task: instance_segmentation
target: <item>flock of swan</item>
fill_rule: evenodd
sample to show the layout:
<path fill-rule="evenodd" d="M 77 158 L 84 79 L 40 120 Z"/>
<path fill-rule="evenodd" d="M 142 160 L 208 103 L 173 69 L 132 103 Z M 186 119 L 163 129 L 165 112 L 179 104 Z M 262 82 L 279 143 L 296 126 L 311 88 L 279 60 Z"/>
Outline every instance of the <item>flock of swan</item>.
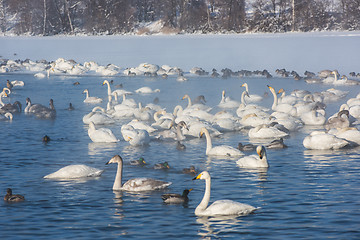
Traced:
<path fill-rule="evenodd" d="M 111 90 L 111 82 L 104 80 L 101 85 L 106 86 L 106 99 L 92 96 L 87 88 L 82 91 L 86 96 L 83 103 L 96 105 L 106 101 L 106 109 L 95 105 L 91 112 L 84 115 L 82 120 L 84 124 L 88 125 L 88 138 L 93 142 L 115 143 L 121 141 L 107 126 L 116 123 L 122 122 L 121 131 L 122 139 L 133 146 L 149 145 L 153 141 L 176 141 L 178 150 L 184 150 L 188 139 L 205 137 L 206 145 L 203 155 L 225 158 L 236 159 L 235 164 L 241 168 L 269 168 L 266 148 L 282 148 L 286 147 L 282 140 L 290 137 L 291 133 L 298 131 L 306 125 L 316 126 L 324 129 L 314 131 L 304 138 L 303 146 L 308 149 L 338 149 L 346 147 L 354 147 L 360 145 L 360 133 L 357 128 L 360 118 L 360 92 L 355 98 L 351 98 L 344 102 L 348 92 L 330 88 L 326 91 L 312 93 L 308 91 L 296 90 L 289 94 L 283 89 L 276 90 L 271 86 L 267 86 L 268 91 L 272 94 L 273 102 L 271 109 L 260 106 L 263 96 L 251 94 L 247 82 L 238 87 L 243 89 L 240 102 L 226 95 L 225 89 L 219 93 L 219 103 L 215 106 L 208 106 L 203 95 L 193 100 L 186 93 L 181 100 L 187 100 L 187 106 L 183 107 L 180 103 L 171 112 L 167 112 L 163 107 L 154 103 L 143 104 L 134 100 L 130 95 L 137 94 L 154 94 L 159 93 L 160 89 L 152 89 L 146 86 L 138 89 L 133 92 L 123 89 Z M 49 64 L 28 61 L 20 63 L 14 61 L 2 66 L 3 71 L 20 68 L 19 64 L 30 71 L 40 71 L 46 69 L 48 75 L 57 73 L 66 74 L 81 74 L 91 71 L 98 72 L 104 75 L 110 75 L 120 69 L 113 65 L 102 67 L 93 62 L 89 62 L 82 65 L 61 58 Z M 250 205 L 228 200 L 218 200 L 209 206 L 211 183 L 210 172 L 202 171 L 193 180 L 205 179 L 205 192 L 202 200 L 195 210 L 196 216 L 239 215 L 247 215 L 259 209 Z M 20 103 L 5 104 L 2 100 L 10 94 L 15 86 L 10 83 L 0 94 L 0 120 L 13 120 L 12 113 L 24 111 L 37 117 L 52 119 L 57 118 L 53 100 L 51 99 L 48 107 L 38 104 L 32 104 L 30 98 L 26 98 L 26 107 L 22 111 Z M 119 155 L 115 155 L 106 164 L 117 163 L 117 170 L 112 190 L 137 191 L 148 191 L 161 189 L 171 186 L 171 182 L 148 178 L 134 178 L 123 183 L 122 175 L 123 171 L 123 158 Z M 68 179 L 99 176 L 105 171 L 80 164 L 66 166 L 53 173 L 43 176 L 48 179 Z M 234 146 L 219 144 L 221 134 L 227 132 L 246 133 L 249 139 L 269 141 L 268 145 L 248 146 L 244 145 Z M 183 74 L 179 69 L 166 66 L 159 67 L 153 64 L 141 64 L 136 68 L 124 69 L 124 74 L 146 75 Z M 330 71 L 326 75 L 322 70 L 317 77 L 325 84 L 342 85 L 352 85 L 359 83 L 355 80 L 338 80 L 338 71 Z M 192 190 L 186 189 L 183 194 L 172 194 L 163 196 L 164 201 L 174 203 L 186 201 L 188 193 Z M 344 101 L 339 110 L 330 117 L 326 117 L 326 104 L 332 101 Z M 256 149 L 256 154 L 245 156 L 244 151 Z"/>

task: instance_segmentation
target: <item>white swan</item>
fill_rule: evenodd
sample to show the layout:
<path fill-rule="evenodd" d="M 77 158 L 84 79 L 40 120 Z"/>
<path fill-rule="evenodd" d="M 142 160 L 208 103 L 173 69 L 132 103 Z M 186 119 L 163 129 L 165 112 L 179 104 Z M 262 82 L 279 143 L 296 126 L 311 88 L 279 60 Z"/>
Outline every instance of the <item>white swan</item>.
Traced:
<path fill-rule="evenodd" d="M 0 107 L 4 106 L 5 105 L 2 100 L 3 97 L 7 97 L 9 95 L 3 90 L 0 94 Z"/>
<path fill-rule="evenodd" d="M 349 145 L 349 142 L 343 139 L 339 138 L 332 134 L 326 133 L 323 131 L 312 131 L 310 135 L 306 136 L 303 141 L 303 146 L 308 149 L 328 150 L 329 149 L 339 149 Z"/>
<path fill-rule="evenodd" d="M 106 164 L 115 163 L 119 164 L 118 165 L 115 180 L 113 186 L 113 190 L 137 191 L 148 191 L 162 189 L 167 187 L 172 184 L 171 182 L 167 182 L 159 180 L 157 180 L 149 178 L 134 178 L 129 180 L 123 184 L 122 183 L 123 160 L 120 155 L 116 155 L 110 159 Z"/>
<path fill-rule="evenodd" d="M 122 135 L 125 141 L 127 141 L 133 146 L 140 146 L 149 144 L 150 140 L 149 134 L 146 130 L 140 129 L 136 129 L 130 125 L 124 124 L 123 126 L 122 124 L 121 131 Z"/>
<path fill-rule="evenodd" d="M 4 113 L 6 114 L 0 114 L 0 120 L 7 120 L 12 121 L 13 117 L 12 113 L 8 112 Z"/>
<path fill-rule="evenodd" d="M 332 128 L 346 128 L 350 126 L 349 115 L 349 111 L 347 110 L 341 110 L 343 111 L 339 111 L 337 115 L 335 116 L 330 117 L 326 122 L 325 124 L 325 128 L 326 130 L 330 130 Z"/>
<path fill-rule="evenodd" d="M 89 123 L 88 135 L 93 142 L 104 142 L 108 143 L 113 142 L 117 142 L 119 141 L 115 136 L 111 130 L 107 128 L 101 128 L 97 129 L 95 128 L 95 124 L 92 122 Z"/>
<path fill-rule="evenodd" d="M 266 151 L 264 146 L 257 146 L 256 151 L 258 155 L 252 155 L 243 157 L 236 161 L 237 165 L 241 166 L 239 167 L 250 168 L 265 168 L 269 167 L 267 159 Z"/>
<path fill-rule="evenodd" d="M 86 97 L 84 101 L 82 102 L 89 103 L 101 103 L 103 100 L 101 98 L 95 97 L 91 97 L 90 98 L 88 89 L 86 89 L 82 92 L 86 94 Z"/>
<path fill-rule="evenodd" d="M 101 85 L 105 85 L 106 83 L 107 87 L 107 92 L 108 96 L 114 95 L 115 93 L 119 96 L 123 95 L 124 94 L 132 94 L 132 92 L 130 91 L 125 90 L 121 89 L 116 89 L 118 90 L 111 91 L 111 87 L 109 82 L 108 80 L 104 80 L 103 84 Z"/>
<path fill-rule="evenodd" d="M 137 93 L 144 94 L 148 94 L 153 93 L 160 92 L 160 89 L 157 89 L 153 90 L 149 87 L 145 86 L 146 87 L 142 87 L 134 91 Z"/>
<path fill-rule="evenodd" d="M 103 172 L 105 170 L 102 170 L 84 165 L 80 164 L 78 165 L 69 165 L 64 167 L 53 173 L 47 175 L 42 178 L 51 179 L 72 179 L 90 177 L 96 177 L 100 176 Z"/>
<path fill-rule="evenodd" d="M 289 114 L 293 116 L 296 116 L 297 114 L 297 109 L 293 106 L 289 104 L 283 103 L 285 104 L 278 104 L 278 98 L 274 88 L 270 86 L 268 86 L 269 89 L 273 95 L 274 100 L 273 101 L 272 109 L 273 111 L 284 112 Z"/>
<path fill-rule="evenodd" d="M 249 96 L 248 102 L 258 102 L 262 100 L 263 98 L 262 96 L 254 94 L 250 94 L 248 85 L 247 83 L 243 83 L 241 87 L 245 87 L 245 88 L 249 95 L 248 98 Z"/>
<path fill-rule="evenodd" d="M 284 103 L 292 105 L 293 105 L 301 98 L 299 98 L 294 95 L 284 95 L 286 94 L 284 89 L 282 87 L 278 92 L 278 94 L 282 93 L 280 97 L 279 99 L 278 97 L 278 103 Z"/>
<path fill-rule="evenodd" d="M 347 128 L 336 129 L 332 128 L 334 129 L 329 130 L 329 133 L 334 135 L 339 138 L 344 139 L 351 142 L 351 143 L 355 143 L 355 145 L 360 145 L 360 132 L 357 128 L 353 127 L 345 127 Z"/>
<path fill-rule="evenodd" d="M 16 86 L 23 87 L 25 85 L 23 81 L 16 80 L 12 80 L 14 81 L 11 81 L 11 85 L 12 83 L 13 87 L 18 87 Z"/>
<path fill-rule="evenodd" d="M 94 107 L 91 112 L 83 116 L 83 123 L 88 124 L 91 122 L 92 122 L 96 125 L 103 124 L 112 124 L 115 122 L 110 115 L 109 115 L 105 113 L 105 109 L 99 106 L 95 107 Z"/>
<path fill-rule="evenodd" d="M 200 134 L 200 138 L 204 133 L 206 138 L 207 143 L 206 150 L 206 155 L 225 156 L 233 157 L 236 156 L 241 156 L 245 154 L 241 152 L 241 151 L 233 147 L 227 145 L 223 145 L 212 147 L 211 137 L 207 129 L 205 128 L 201 128 Z"/>
<path fill-rule="evenodd" d="M 225 97 L 225 90 L 223 90 L 222 93 L 222 97 L 220 103 L 219 102 L 218 107 L 223 108 L 235 108 L 239 107 L 240 103 L 240 102 L 233 100 L 229 97 Z"/>
<path fill-rule="evenodd" d="M 182 100 L 186 99 L 188 100 L 188 104 L 186 108 L 184 109 L 187 110 L 191 109 L 202 110 L 208 112 L 211 110 L 212 110 L 212 108 L 204 104 L 200 103 L 193 104 L 191 99 L 189 95 L 187 94 L 185 94 L 182 99 Z"/>
<path fill-rule="evenodd" d="M 268 138 L 276 138 L 285 137 L 289 135 L 289 134 L 280 130 L 275 127 L 265 124 L 263 124 L 249 130 L 249 134 L 248 132 L 249 138 L 259 138 L 263 139 Z"/>
<path fill-rule="evenodd" d="M 237 202 L 230 200 L 218 200 L 214 202 L 209 206 L 208 205 L 210 200 L 211 184 L 211 179 L 210 174 L 206 171 L 204 171 L 192 180 L 203 179 L 205 180 L 205 192 L 202 200 L 195 210 L 195 215 L 200 216 L 227 216 L 232 215 L 237 216 L 241 216 L 248 215 L 258 209 L 250 205 Z"/>
<path fill-rule="evenodd" d="M 324 125 L 326 121 L 326 119 L 324 115 L 321 111 L 321 110 L 318 111 L 314 109 L 311 110 L 311 111 L 301 114 L 300 118 L 306 126 L 307 125 L 315 125 L 317 126 Z M 322 111 L 324 112 L 323 109 Z"/>

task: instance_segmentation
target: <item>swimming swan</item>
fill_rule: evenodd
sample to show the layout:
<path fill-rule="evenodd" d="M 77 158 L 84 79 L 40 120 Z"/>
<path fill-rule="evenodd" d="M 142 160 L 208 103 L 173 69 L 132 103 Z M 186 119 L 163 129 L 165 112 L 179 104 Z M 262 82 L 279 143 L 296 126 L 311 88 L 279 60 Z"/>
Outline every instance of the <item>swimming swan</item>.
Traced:
<path fill-rule="evenodd" d="M 105 170 L 102 170 L 95 168 L 87 166 L 87 165 L 80 164 L 78 165 L 69 165 L 64 167 L 53 173 L 47 175 L 42 178 L 51 179 L 72 179 L 90 177 L 96 177 L 100 176 L 103 172 Z"/>
<path fill-rule="evenodd" d="M 97 129 L 95 128 L 95 124 L 92 122 L 89 123 L 88 135 L 93 142 L 106 142 L 108 143 L 113 142 L 117 142 L 119 141 L 110 129 L 106 128 L 101 128 Z"/>
<path fill-rule="evenodd" d="M 204 133 L 206 138 L 207 144 L 206 151 L 206 155 L 226 156 L 227 156 L 231 157 L 244 155 L 241 151 L 233 147 L 226 145 L 224 145 L 212 147 L 211 137 L 207 129 L 205 128 L 201 128 L 200 135 L 201 138 Z"/>
<path fill-rule="evenodd" d="M 265 147 L 263 146 L 257 146 L 256 151 L 258 155 L 252 155 L 243 157 L 236 161 L 237 165 L 241 166 L 239 167 L 250 168 L 268 168 L 269 166 L 267 161 L 267 157 Z"/>
<path fill-rule="evenodd" d="M 258 209 L 250 205 L 237 202 L 230 200 L 218 200 L 214 202 L 209 206 L 208 205 L 210 199 L 211 183 L 211 179 L 210 174 L 206 171 L 204 171 L 192 180 L 204 179 L 206 184 L 204 197 L 200 203 L 195 210 L 195 215 L 200 216 L 229 216 L 227 215 L 241 216 L 248 215 Z"/>
<path fill-rule="evenodd" d="M 331 149 L 339 149 L 349 145 L 349 142 L 343 139 L 339 138 L 332 134 L 326 133 L 323 131 L 312 131 L 310 135 L 306 136 L 303 141 L 303 146 L 308 149 L 326 150 Z"/>
<path fill-rule="evenodd" d="M 84 101 L 82 102 L 87 103 L 101 103 L 103 100 L 101 98 L 95 97 L 90 97 L 89 95 L 89 91 L 90 90 L 86 89 L 82 92 L 86 94 L 86 97 Z"/>
<path fill-rule="evenodd" d="M 262 100 L 264 98 L 259 95 L 251 94 L 250 94 L 249 90 L 248 85 L 247 83 L 243 83 L 241 87 L 245 87 L 246 91 L 246 93 L 247 91 L 249 95 L 248 98 L 249 96 L 248 102 L 258 102 Z"/>
<path fill-rule="evenodd" d="M 139 191 L 148 191 L 162 189 L 167 187 L 173 183 L 171 182 L 167 182 L 159 180 L 157 180 L 149 178 L 134 178 L 129 180 L 123 184 L 122 183 L 123 160 L 120 155 L 116 155 L 110 159 L 106 164 L 106 165 L 112 163 L 117 163 L 118 164 L 117 171 L 115 179 L 113 186 L 113 190 Z"/>

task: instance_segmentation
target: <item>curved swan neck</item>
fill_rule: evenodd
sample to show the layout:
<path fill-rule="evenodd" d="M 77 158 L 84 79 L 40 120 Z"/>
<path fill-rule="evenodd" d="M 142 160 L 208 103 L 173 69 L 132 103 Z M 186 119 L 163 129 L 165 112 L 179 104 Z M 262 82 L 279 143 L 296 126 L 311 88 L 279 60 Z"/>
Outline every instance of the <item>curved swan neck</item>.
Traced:
<path fill-rule="evenodd" d="M 90 97 L 89 96 L 89 91 L 87 90 L 84 91 L 86 95 L 86 98 Z"/>
<path fill-rule="evenodd" d="M 192 102 L 190 97 L 187 95 L 186 94 L 186 98 L 188 99 L 188 107 L 187 105 L 188 108 L 192 106 Z"/>
<path fill-rule="evenodd" d="M 275 109 L 278 103 L 278 98 L 274 89 L 273 88 L 269 88 L 271 92 L 273 95 L 274 101 L 272 106 L 272 110 L 276 110 Z"/>
<path fill-rule="evenodd" d="M 241 102 L 245 107 L 247 103 L 246 104 L 245 96 L 247 91 L 243 91 L 241 95 Z"/>
<path fill-rule="evenodd" d="M 202 200 L 198 206 L 197 206 L 195 210 L 195 214 L 196 214 L 202 211 L 206 210 L 206 209 L 208 205 L 210 200 L 211 186 L 211 178 L 206 178 L 205 181 L 205 192 Z"/>
<path fill-rule="evenodd" d="M 123 162 L 121 161 L 122 162 L 118 162 L 117 172 L 115 178 L 114 184 L 113 186 L 113 190 L 121 190 L 122 186 L 122 176 Z"/>
<path fill-rule="evenodd" d="M 207 129 L 204 128 L 203 131 L 205 135 L 207 144 L 206 149 L 206 153 L 208 154 L 212 148 L 211 136 L 210 135 Z"/>
<path fill-rule="evenodd" d="M 248 85 L 249 84 L 245 83 L 243 85 L 248 93 L 249 93 L 249 90 Z"/>
<path fill-rule="evenodd" d="M 179 141 L 185 138 L 184 137 L 184 136 L 181 130 L 181 126 L 177 125 L 176 130 L 177 135 L 175 136 L 177 136 L 177 140 Z"/>
<path fill-rule="evenodd" d="M 111 95 L 111 90 L 110 83 L 106 80 L 104 80 L 104 83 L 107 84 L 108 91 L 107 89 L 108 92 L 108 95 Z"/>
<path fill-rule="evenodd" d="M 0 105 L 3 106 L 5 105 L 2 100 L 2 98 L 5 94 L 6 93 L 2 92 L 0 94 Z"/>

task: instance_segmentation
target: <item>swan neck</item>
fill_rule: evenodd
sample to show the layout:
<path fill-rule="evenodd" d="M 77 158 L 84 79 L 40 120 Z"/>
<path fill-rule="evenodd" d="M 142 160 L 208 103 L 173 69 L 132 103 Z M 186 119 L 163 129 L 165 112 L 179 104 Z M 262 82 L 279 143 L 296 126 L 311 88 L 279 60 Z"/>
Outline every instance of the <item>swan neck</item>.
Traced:
<path fill-rule="evenodd" d="M 113 190 L 121 190 L 122 184 L 122 175 L 123 163 L 121 162 L 118 163 L 117 172 L 115 178 L 114 184 L 113 186 Z"/>
<path fill-rule="evenodd" d="M 246 92 L 244 91 L 243 90 L 241 97 L 241 102 L 245 107 L 246 105 L 245 96 Z"/>
<path fill-rule="evenodd" d="M 5 93 L 1 92 L 0 97 L 0 105 L 3 106 L 5 105 L 2 100 L 2 98 L 4 94 Z"/>
<path fill-rule="evenodd" d="M 188 101 L 188 107 L 187 105 L 188 108 L 192 106 L 192 102 L 190 97 L 189 96 L 187 97 Z"/>
<path fill-rule="evenodd" d="M 178 125 L 176 131 L 177 129 L 177 140 L 179 141 L 184 139 L 184 136 L 181 130 L 181 127 L 179 126 Z"/>
<path fill-rule="evenodd" d="M 107 81 L 104 82 L 107 84 L 108 91 L 107 89 L 108 92 L 108 95 L 111 95 L 111 90 L 110 83 Z"/>
<path fill-rule="evenodd" d="M 205 192 L 202 200 L 198 206 L 197 206 L 195 210 L 195 214 L 199 213 L 206 210 L 206 209 L 208 205 L 210 200 L 211 184 L 211 178 L 207 178 L 206 180 L 205 178 Z"/>
<path fill-rule="evenodd" d="M 206 154 L 208 154 L 212 148 L 211 136 L 210 135 L 207 129 L 204 130 L 204 131 L 206 139 L 207 144 L 206 149 Z"/>
<path fill-rule="evenodd" d="M 273 93 L 274 102 L 273 100 L 272 110 L 275 110 L 277 106 L 278 102 L 278 98 L 274 90 L 271 90 L 272 95 Z"/>

